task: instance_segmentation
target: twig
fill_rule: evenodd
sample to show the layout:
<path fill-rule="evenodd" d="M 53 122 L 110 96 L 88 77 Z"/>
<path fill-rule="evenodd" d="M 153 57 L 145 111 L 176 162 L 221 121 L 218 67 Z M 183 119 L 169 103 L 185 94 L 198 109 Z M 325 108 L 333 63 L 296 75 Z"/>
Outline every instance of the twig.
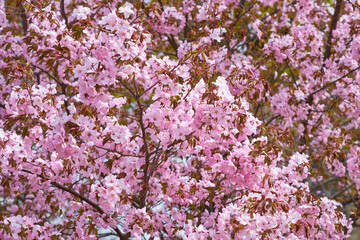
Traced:
<path fill-rule="evenodd" d="M 116 80 L 118 80 L 121 84 L 122 85 L 130 92 L 130 94 L 134 95 L 132 96 L 130 97 L 136 98 L 137 97 L 136 93 L 134 93 L 132 89 L 131 89 L 123 82 L 121 78 L 116 78 Z"/>
<path fill-rule="evenodd" d="M 37 68 L 43 72 L 47 75 L 57 83 L 62 86 L 64 86 L 66 85 L 55 77 L 53 76 L 47 71 L 42 68 L 37 66 L 33 64 L 30 64 L 34 67 Z"/>
<path fill-rule="evenodd" d="M 106 86 L 105 85 L 106 88 L 114 92 L 118 93 L 127 97 L 131 98 L 133 97 L 128 94 L 122 92 L 110 87 Z"/>
<path fill-rule="evenodd" d="M 294 82 L 297 89 L 299 89 L 299 88 L 296 81 L 295 75 L 293 73 L 291 68 L 289 64 L 287 64 L 288 67 L 290 71 L 291 76 Z"/>
<path fill-rule="evenodd" d="M 99 234 L 98 233 L 97 238 L 102 238 L 110 236 L 117 236 L 117 234 L 113 233 L 102 233 L 104 234 Z"/>
<path fill-rule="evenodd" d="M 148 47 L 147 51 L 156 52 L 157 53 L 161 53 L 165 55 L 173 56 L 177 57 L 177 55 L 173 53 L 166 52 L 154 49 L 149 49 Z"/>
<path fill-rule="evenodd" d="M 103 209 L 96 203 L 89 199 L 88 197 L 84 196 L 76 191 L 72 189 L 62 185 L 56 182 L 52 181 L 50 183 L 50 184 L 55 187 L 59 189 L 69 193 L 74 196 L 78 197 L 78 198 L 92 206 L 95 210 L 101 214 L 103 214 L 105 213 Z M 130 238 L 130 233 L 123 233 L 116 227 L 114 228 L 113 228 L 120 240 L 126 240 Z M 34 174 L 32 172 L 26 169 L 21 170 L 30 174 Z M 39 177 L 45 180 L 51 180 L 49 179 L 40 175 L 36 175 Z"/>
<path fill-rule="evenodd" d="M 142 155 L 135 155 L 127 154 L 123 154 L 119 152 L 114 149 L 111 149 L 96 145 L 92 145 L 95 147 L 109 152 L 113 152 L 118 154 L 122 157 L 136 157 L 140 158 L 145 156 Z"/>
<path fill-rule="evenodd" d="M 355 183 L 351 183 L 353 184 L 349 185 L 343 189 L 337 192 L 332 196 L 331 195 L 330 199 L 333 199 L 340 195 L 344 192 L 348 190 L 350 188 L 355 185 Z"/>
<path fill-rule="evenodd" d="M 279 117 L 281 116 L 279 115 L 275 115 L 271 117 L 265 124 L 265 126 L 267 126 L 274 120 Z"/>
<path fill-rule="evenodd" d="M 161 81 L 159 80 L 156 82 L 151 86 L 139 95 L 139 97 L 140 97 L 146 93 L 150 90 L 157 84 Z"/>
<path fill-rule="evenodd" d="M 57 183 L 58 182 L 51 182 L 51 184 L 57 188 L 58 188 L 71 194 L 79 198 L 87 203 L 97 210 L 100 214 L 103 214 L 104 212 L 97 203 L 94 202 L 88 198 L 73 190 Z"/>
<path fill-rule="evenodd" d="M 175 56 L 176 55 L 177 57 L 178 46 L 175 40 L 174 35 L 170 34 L 168 35 L 166 35 L 168 39 L 169 42 L 173 48 L 176 52 Z"/>
<path fill-rule="evenodd" d="M 346 77 L 352 73 L 360 69 L 360 66 L 358 66 L 358 67 L 354 69 L 349 71 L 348 73 L 337 79 L 332 82 L 326 84 L 321 88 L 309 94 L 306 98 L 307 99 L 311 98 L 311 97 L 319 92 L 323 91 L 323 90 L 339 81 Z"/>

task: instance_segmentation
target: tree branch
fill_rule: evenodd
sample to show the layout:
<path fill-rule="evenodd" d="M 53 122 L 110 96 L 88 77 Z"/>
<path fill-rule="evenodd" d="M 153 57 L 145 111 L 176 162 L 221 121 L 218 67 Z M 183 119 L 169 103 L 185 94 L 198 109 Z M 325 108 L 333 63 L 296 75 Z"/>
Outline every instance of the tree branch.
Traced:
<path fill-rule="evenodd" d="M 307 99 L 309 99 L 319 92 L 323 91 L 323 90 L 339 81 L 348 76 L 352 73 L 360 69 L 360 66 L 359 66 L 356 68 L 351 70 L 346 74 L 339 78 L 331 82 L 326 84 L 321 88 L 309 94 L 306 98 Z"/>
<path fill-rule="evenodd" d="M 295 85 L 298 90 L 299 88 L 297 84 L 295 76 L 292 70 L 290 65 L 288 63 L 287 66 L 289 68 L 291 76 Z"/>
<path fill-rule="evenodd" d="M 22 26 L 24 34 L 25 36 L 27 33 L 28 25 L 27 21 L 27 17 L 26 12 L 22 4 L 20 7 L 20 14 Z"/>
<path fill-rule="evenodd" d="M 50 183 L 52 186 L 69 193 L 74 196 L 78 197 L 78 198 L 92 206 L 95 210 L 101 214 L 103 214 L 105 213 L 103 209 L 96 203 L 92 201 L 92 200 L 72 189 L 62 185 L 56 182 L 52 181 Z M 130 237 L 130 233 L 123 233 L 116 227 L 117 228 L 113 228 L 120 240 L 128 240 Z M 30 170 L 24 169 L 20 170 L 22 171 L 30 174 L 34 174 Z M 45 180 L 51 180 L 48 178 L 40 175 L 36 175 L 39 177 Z"/>
<path fill-rule="evenodd" d="M 48 75 L 48 77 L 52 79 L 62 87 L 66 86 L 65 84 L 58 79 L 52 75 L 47 71 L 44 69 L 33 64 L 31 64 L 32 66 L 38 69 L 43 72 L 47 75 Z"/>
<path fill-rule="evenodd" d="M 354 183 L 350 184 L 352 185 L 347 186 L 343 189 L 337 192 L 333 195 L 329 198 L 332 199 L 333 199 L 337 197 L 349 189 L 356 184 Z"/>
<path fill-rule="evenodd" d="M 71 194 L 79 198 L 83 201 L 84 201 L 93 207 L 101 214 L 105 213 L 104 212 L 97 203 L 94 202 L 88 198 L 73 190 L 57 183 L 58 182 L 51 182 L 51 184 L 57 188 L 58 188 Z"/>
<path fill-rule="evenodd" d="M 71 194 L 79 198 L 90 205 L 95 209 L 101 214 L 105 213 L 104 212 L 102 208 L 99 205 L 88 198 L 75 191 L 72 189 L 66 187 L 55 182 L 51 182 L 51 184 L 55 187 Z M 129 239 L 130 235 L 130 233 L 125 233 L 127 234 L 122 233 L 118 228 L 114 228 L 115 231 L 121 240 L 125 240 Z"/>
<path fill-rule="evenodd" d="M 324 61 L 328 59 L 330 57 L 331 53 L 332 44 L 333 32 L 336 28 L 337 23 L 339 19 L 341 9 L 342 1 L 343 0 L 337 0 L 336 3 L 336 5 L 334 13 L 332 17 L 330 29 L 329 36 L 327 40 L 326 47 L 324 55 Z"/>
<path fill-rule="evenodd" d="M 64 0 L 60 0 L 60 11 L 61 15 L 64 20 L 67 27 L 68 27 L 68 19 L 65 11 L 65 7 Z"/>

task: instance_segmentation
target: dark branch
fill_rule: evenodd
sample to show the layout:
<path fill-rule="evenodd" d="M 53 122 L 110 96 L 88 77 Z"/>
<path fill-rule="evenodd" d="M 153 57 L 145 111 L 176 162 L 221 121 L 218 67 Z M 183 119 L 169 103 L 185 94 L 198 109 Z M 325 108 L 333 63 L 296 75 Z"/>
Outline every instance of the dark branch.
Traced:
<path fill-rule="evenodd" d="M 23 6 L 21 4 L 20 9 L 20 14 L 22 26 L 24 34 L 25 36 L 27 33 L 28 25 L 27 21 L 27 17 L 26 12 Z"/>
<path fill-rule="evenodd" d="M 332 196 L 331 195 L 330 199 L 334 199 L 349 189 L 355 185 L 355 183 L 350 184 L 352 185 L 347 186 L 341 190 L 337 192 Z"/>
<path fill-rule="evenodd" d="M 50 183 L 52 186 L 69 193 L 74 196 L 78 197 L 78 198 L 92 206 L 95 210 L 101 214 L 103 214 L 105 213 L 103 209 L 96 203 L 91 200 L 85 196 L 72 189 L 62 185 L 56 182 L 52 181 Z M 114 228 L 114 230 L 119 238 L 121 239 L 119 240 L 128 240 L 130 237 L 130 233 L 122 233 L 118 228 Z M 34 174 L 29 170 L 25 169 L 20 170 L 22 171 L 30 174 Z M 49 180 L 49 179 L 43 176 L 39 175 L 36 175 L 39 177 L 45 180 Z"/>
<path fill-rule="evenodd" d="M 55 182 L 51 182 L 51 184 L 55 187 L 71 194 L 74 196 L 78 197 L 78 198 L 92 206 L 98 212 L 101 214 L 105 213 L 104 212 L 102 208 L 99 205 L 88 198 L 75 191 L 74 190 L 59 184 Z M 119 229 L 115 228 L 114 229 L 117 235 L 121 240 L 125 240 L 129 239 L 130 235 L 130 233 L 125 233 L 127 234 L 122 233 Z"/>
<path fill-rule="evenodd" d="M 42 72 L 44 72 L 47 76 L 48 74 L 48 77 L 52 79 L 61 86 L 64 87 L 66 87 L 66 85 L 58 79 L 52 75 L 46 70 L 40 67 L 33 64 L 30 64 L 34 67 L 38 69 Z"/>
<path fill-rule="evenodd" d="M 65 11 L 65 7 L 64 0 L 61 0 L 60 3 L 60 11 L 61 15 L 65 22 L 66 26 L 68 26 L 68 19 Z"/>
<path fill-rule="evenodd" d="M 71 189 L 61 185 L 55 182 L 51 182 L 51 184 L 57 188 L 58 188 L 71 194 L 79 198 L 83 201 L 84 201 L 93 207 L 101 214 L 105 213 L 104 212 L 97 203 L 94 202 L 88 198 L 75 191 Z"/>
<path fill-rule="evenodd" d="M 316 93 L 320 92 L 324 90 L 328 87 L 343 79 L 348 76 L 352 73 L 360 69 L 360 66 L 356 68 L 351 70 L 346 74 L 339 78 L 333 81 L 326 84 L 321 88 L 311 93 L 307 96 L 307 99 L 309 99 L 313 97 L 313 95 L 318 94 Z"/>
<path fill-rule="evenodd" d="M 330 57 L 331 53 L 332 43 L 333 31 L 336 29 L 337 23 L 339 19 L 341 9 L 342 1 L 343 0 L 337 0 L 336 3 L 336 5 L 334 13 L 332 17 L 330 29 L 329 36 L 327 40 L 326 47 L 324 55 L 324 61 L 328 59 Z"/>

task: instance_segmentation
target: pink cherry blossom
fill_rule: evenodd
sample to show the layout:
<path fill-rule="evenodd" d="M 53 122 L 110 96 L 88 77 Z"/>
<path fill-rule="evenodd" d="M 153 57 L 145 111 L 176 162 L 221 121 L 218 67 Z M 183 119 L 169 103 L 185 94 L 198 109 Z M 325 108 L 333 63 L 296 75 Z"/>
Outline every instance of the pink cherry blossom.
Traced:
<path fill-rule="evenodd" d="M 358 1 L 252 1 L 231 0 L 195 1 L 96 1 L 63 0 L 55 1 L 0 1 L 0 239 L 295 239 L 345 239 L 358 229 L 360 180 L 359 154 L 360 96 L 360 10 Z"/>

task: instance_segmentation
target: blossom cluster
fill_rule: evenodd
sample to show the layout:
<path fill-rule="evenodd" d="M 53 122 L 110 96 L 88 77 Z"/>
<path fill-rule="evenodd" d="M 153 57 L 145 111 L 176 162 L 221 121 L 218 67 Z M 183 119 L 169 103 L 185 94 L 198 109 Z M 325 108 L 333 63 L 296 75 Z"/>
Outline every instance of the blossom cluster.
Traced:
<path fill-rule="evenodd" d="M 360 53 L 360 1 L 336 1 L 333 5 L 320 1 L 307 0 L 253 1 L 232 0 L 196 1 L 96 1 L 62 1 L 0 1 L 0 239 L 99 239 L 111 236 L 120 239 L 342 239 L 349 237 L 359 215 L 360 167 L 359 155 Z M 342 207 L 350 204 L 356 208 L 347 213 Z"/>

